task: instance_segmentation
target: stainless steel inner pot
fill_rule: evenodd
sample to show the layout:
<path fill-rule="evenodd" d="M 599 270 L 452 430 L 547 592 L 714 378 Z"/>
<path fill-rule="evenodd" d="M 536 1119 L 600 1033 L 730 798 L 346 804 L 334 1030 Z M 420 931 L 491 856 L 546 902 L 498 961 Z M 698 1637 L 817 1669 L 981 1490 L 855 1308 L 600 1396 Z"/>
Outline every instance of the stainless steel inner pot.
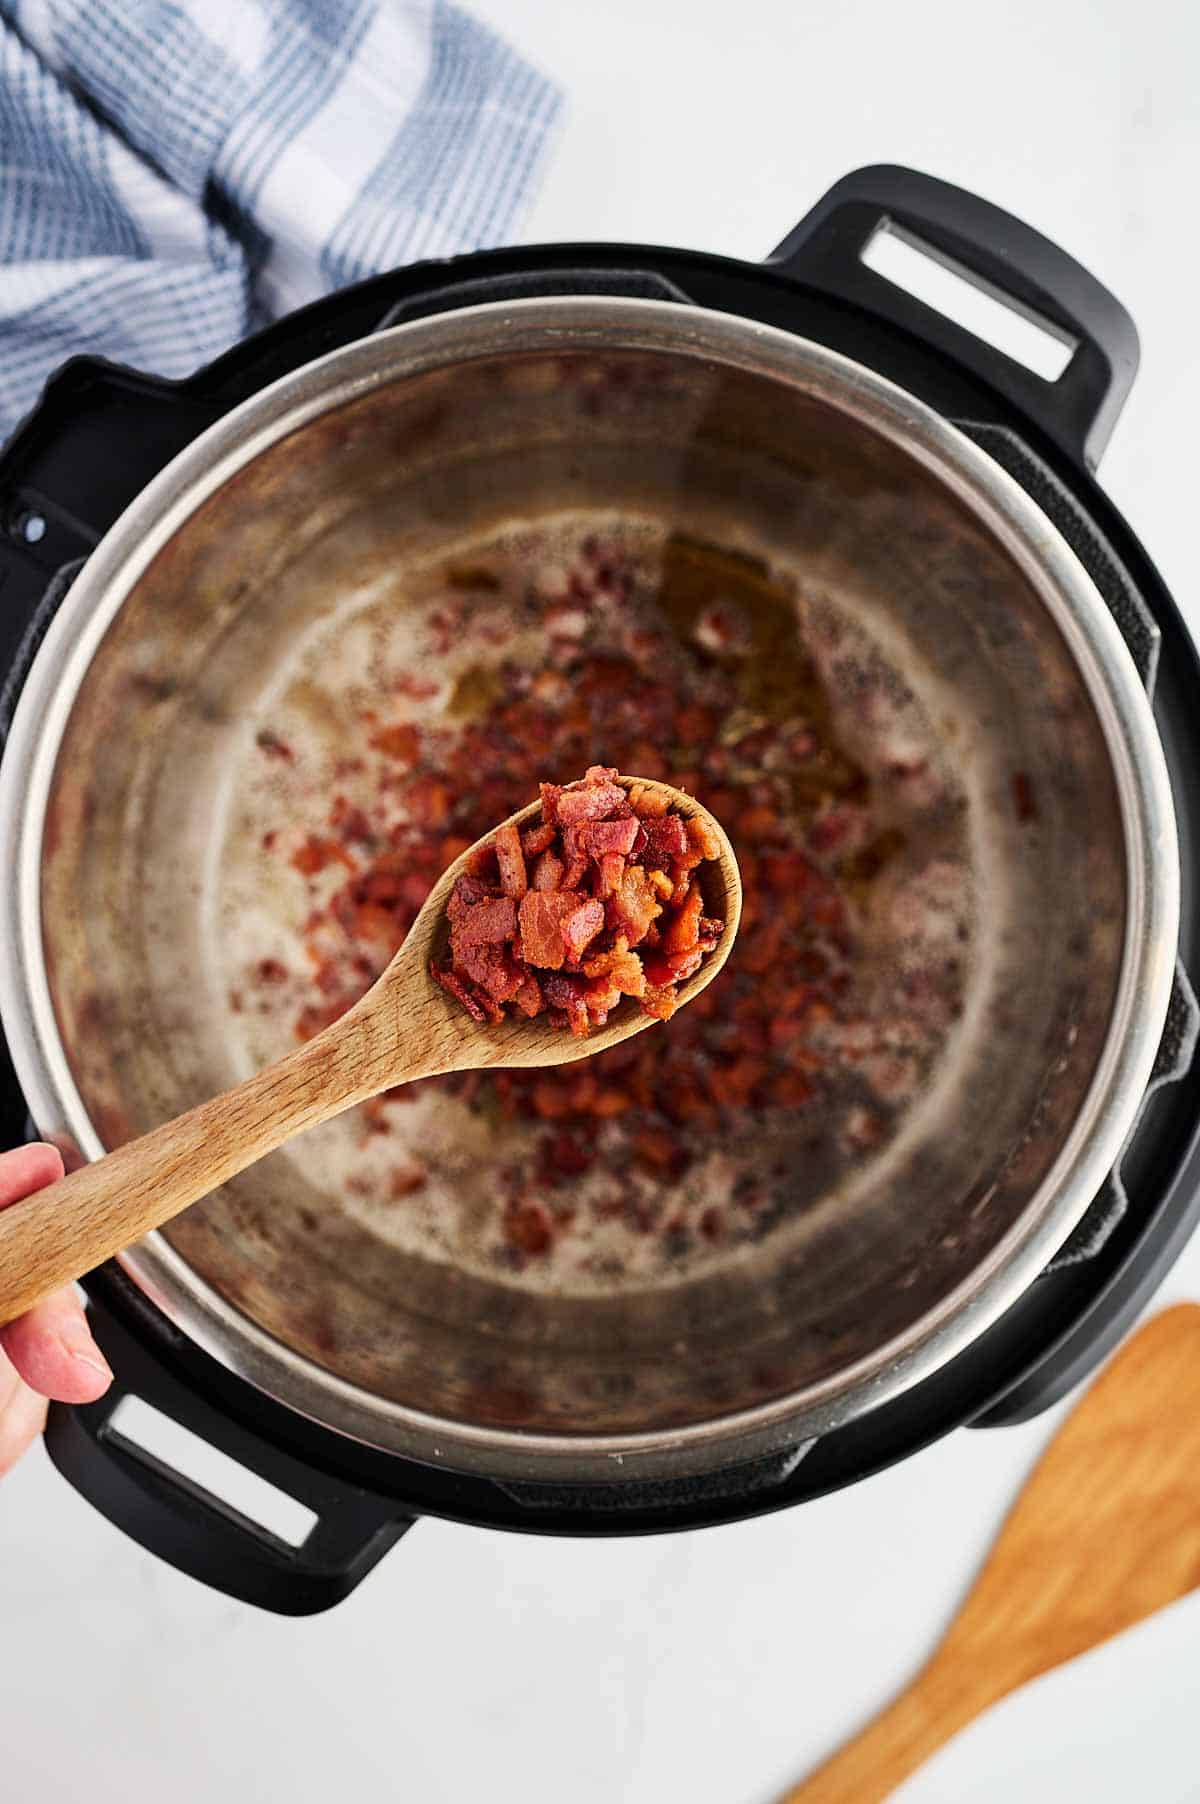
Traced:
<path fill-rule="evenodd" d="M 823 1432 L 907 1387 L 967 1345 L 1030 1283 L 1083 1214 L 1133 1124 L 1167 1010 L 1178 925 L 1177 849 L 1169 786 L 1148 703 L 1115 626 L 1083 569 L 1026 495 L 966 438 L 904 392 L 827 349 L 737 318 L 645 300 L 556 299 L 475 308 L 392 330 L 316 362 L 244 404 L 179 456 L 107 534 L 68 594 L 25 686 L 0 774 L 0 849 L 7 871 L 0 1006 L 20 1078 L 41 1132 L 69 1137 L 89 1158 L 242 1076 L 205 974 L 214 922 L 214 849 L 235 749 L 301 636 L 325 625 L 347 598 L 462 535 L 590 506 L 646 513 L 721 544 L 767 549 L 885 636 L 917 687 L 940 698 L 970 788 L 978 919 L 973 987 L 961 1030 L 906 1136 L 805 1216 L 803 1232 L 773 1238 L 691 1283 L 608 1298 L 534 1295 L 398 1254 L 304 1180 L 303 1160 L 270 1159 L 123 1257 L 128 1273 L 186 1333 L 257 1386 L 339 1432 L 427 1461 L 498 1476 L 637 1477 L 698 1472 Z M 1036 829 L 1015 819 L 1010 779 L 1019 768 L 1040 798 Z"/>

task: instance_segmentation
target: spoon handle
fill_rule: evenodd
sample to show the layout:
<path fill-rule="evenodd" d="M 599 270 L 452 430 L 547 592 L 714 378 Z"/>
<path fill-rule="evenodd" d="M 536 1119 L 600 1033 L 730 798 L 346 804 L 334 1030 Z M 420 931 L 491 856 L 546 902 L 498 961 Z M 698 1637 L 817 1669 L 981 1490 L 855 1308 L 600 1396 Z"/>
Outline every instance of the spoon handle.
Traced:
<path fill-rule="evenodd" d="M 374 1021 L 364 1013 L 354 1024 L 348 1016 L 265 1070 L 0 1212 L 0 1324 L 14 1318 L 58 1286 L 75 1279 L 168 1220 L 297 1133 L 326 1120 L 379 1089 L 379 1060 L 387 1060 L 389 1086 L 405 1079 L 396 1069 L 395 1046 L 382 1044 Z"/>
<path fill-rule="evenodd" d="M 785 1794 L 779 1804 L 880 1804 L 964 1726 L 996 1700 L 985 1676 L 977 1696 L 970 1687 L 943 1683 L 947 1675 L 931 1664 L 897 1697 L 817 1769 Z"/>

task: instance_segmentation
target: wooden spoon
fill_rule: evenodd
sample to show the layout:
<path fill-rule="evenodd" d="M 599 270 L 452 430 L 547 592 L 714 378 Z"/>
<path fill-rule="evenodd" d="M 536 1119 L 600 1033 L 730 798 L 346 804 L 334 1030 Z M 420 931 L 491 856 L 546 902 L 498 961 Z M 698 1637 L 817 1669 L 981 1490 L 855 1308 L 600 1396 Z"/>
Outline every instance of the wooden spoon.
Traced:
<path fill-rule="evenodd" d="M 234 1088 L 108 1154 L 0 1213 L 0 1323 L 10 1320 L 56 1287 L 76 1278 L 172 1217 L 290 1138 L 385 1090 L 427 1076 L 477 1068 L 551 1066 L 591 1056 L 655 1024 L 631 999 L 584 1040 L 541 1018 L 507 1017 L 498 1025 L 478 1024 L 429 977 L 429 961 L 445 935 L 445 912 L 451 891 L 477 847 L 472 847 L 451 865 L 433 888 L 399 951 L 364 997 L 340 1019 L 303 1046 Z M 733 945 L 741 913 L 741 881 L 735 856 L 721 825 L 691 796 L 666 784 L 623 776 L 624 787 L 637 783 L 660 794 L 684 817 L 701 817 L 719 842 L 719 858 L 707 866 L 709 910 L 726 921 L 720 941 L 695 975 L 678 987 L 680 1006 L 695 998 L 719 973 Z M 523 826 L 541 811 L 537 801 L 509 818 Z"/>
<path fill-rule="evenodd" d="M 929 1662 L 894 1702 L 805 1781 L 789 1791 L 783 1804 L 877 1804 L 968 1722 L 1021 1685 L 1116 1634 L 1200 1586 L 1200 1304 L 1182 1304 L 1158 1315 L 1127 1342 L 1060 1429 L 1024 1487 L 970 1593 Z"/>

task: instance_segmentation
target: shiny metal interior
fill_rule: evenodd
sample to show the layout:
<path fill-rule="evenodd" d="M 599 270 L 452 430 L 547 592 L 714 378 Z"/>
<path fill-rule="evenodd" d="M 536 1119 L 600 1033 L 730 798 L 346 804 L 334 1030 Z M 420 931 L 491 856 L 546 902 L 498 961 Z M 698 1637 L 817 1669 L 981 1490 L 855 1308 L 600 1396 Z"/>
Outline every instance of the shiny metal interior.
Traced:
<path fill-rule="evenodd" d="M 1082 1214 L 1132 1122 L 1166 1009 L 1179 906 L 1169 793 L 1146 702 L 1115 630 L 1081 569 L 1019 490 L 966 441 L 900 392 L 828 352 L 747 323 L 655 303 L 559 301 L 471 311 L 385 334 L 280 383 L 199 440 L 119 521 L 72 591 L 31 676 L 1 774 L 0 849 L 17 874 L 5 927 L 26 956 L 5 962 L 3 1017 L 41 1130 L 69 1135 L 91 1157 L 242 1076 L 203 978 L 215 823 L 233 746 L 295 640 L 334 609 L 346 589 L 495 522 L 591 505 L 647 511 L 722 544 L 768 550 L 886 630 L 923 688 L 946 702 L 973 794 L 979 968 L 966 1021 L 913 1136 L 806 1218 L 806 1229 L 689 1285 L 606 1299 L 531 1295 L 396 1255 L 278 1159 L 264 1162 L 127 1256 L 128 1270 L 185 1330 L 265 1389 L 334 1428 L 395 1451 L 490 1473 L 590 1476 L 699 1470 L 816 1432 L 873 1404 L 956 1352 L 1025 1286 Z M 1015 821 L 1013 771 L 1026 772 L 1042 803 L 1036 831 Z"/>

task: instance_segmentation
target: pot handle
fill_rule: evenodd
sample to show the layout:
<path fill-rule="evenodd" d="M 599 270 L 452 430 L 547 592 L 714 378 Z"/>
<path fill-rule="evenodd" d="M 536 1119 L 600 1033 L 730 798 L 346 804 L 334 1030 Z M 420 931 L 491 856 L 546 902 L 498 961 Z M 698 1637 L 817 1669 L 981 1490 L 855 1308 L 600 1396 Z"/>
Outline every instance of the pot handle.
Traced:
<path fill-rule="evenodd" d="M 278 1614 L 295 1616 L 319 1613 L 344 1599 L 413 1522 L 391 1500 L 329 1476 L 263 1439 L 206 1400 L 184 1377 L 147 1352 L 111 1312 L 90 1298 L 90 1325 L 114 1372 L 114 1384 L 99 1402 L 89 1405 L 51 1405 L 45 1435 L 46 1450 L 62 1476 L 106 1518 L 151 1553 L 224 1594 Z M 126 1436 L 114 1419 L 123 1401 L 138 1397 L 309 1511 L 315 1519 L 299 1546 L 266 1529 Z"/>
<path fill-rule="evenodd" d="M 773 252 L 768 262 L 794 279 L 897 325 L 970 370 L 1024 412 L 1074 461 L 1096 468 L 1131 388 L 1139 362 L 1138 332 L 1125 308 L 1081 264 L 1025 223 L 972 193 L 906 167 L 879 165 L 857 170 L 836 183 Z M 887 226 L 972 283 L 1074 344 L 1073 352 L 1057 380 L 1049 381 L 868 266 L 862 256 L 880 228 Z"/>
<path fill-rule="evenodd" d="M 149 481 L 221 411 L 188 385 L 144 375 L 100 358 L 81 356 L 70 359 L 48 380 L 38 402 L 0 451 L 0 656 L 6 661 L 54 574 L 66 564 L 86 556 L 115 519 Z"/>

